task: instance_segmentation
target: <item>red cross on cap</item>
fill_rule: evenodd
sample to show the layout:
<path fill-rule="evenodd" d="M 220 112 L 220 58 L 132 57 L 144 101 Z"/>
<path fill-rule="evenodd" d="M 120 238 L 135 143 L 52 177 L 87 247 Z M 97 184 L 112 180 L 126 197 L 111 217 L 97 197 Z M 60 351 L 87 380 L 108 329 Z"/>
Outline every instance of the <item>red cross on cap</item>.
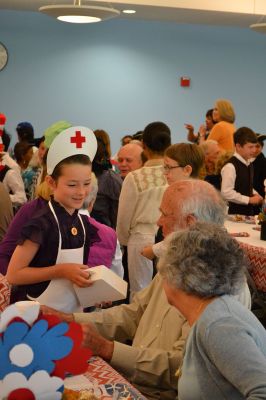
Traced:
<path fill-rule="evenodd" d="M 75 136 L 72 136 L 70 139 L 71 143 L 75 143 L 76 144 L 76 148 L 82 148 L 82 143 L 85 143 L 86 141 L 86 140 L 85 136 L 81 136 L 81 131 L 76 131 L 75 134 Z"/>

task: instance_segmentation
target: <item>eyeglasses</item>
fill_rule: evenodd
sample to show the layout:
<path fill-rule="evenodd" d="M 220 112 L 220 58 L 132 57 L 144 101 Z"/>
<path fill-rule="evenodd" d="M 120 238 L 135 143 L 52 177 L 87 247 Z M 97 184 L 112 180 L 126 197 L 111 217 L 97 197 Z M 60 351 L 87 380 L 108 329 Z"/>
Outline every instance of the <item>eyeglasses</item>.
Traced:
<path fill-rule="evenodd" d="M 171 166 L 165 165 L 163 166 L 164 172 L 169 172 L 173 169 L 178 168 L 183 168 L 183 167 L 178 165 L 176 166 Z"/>

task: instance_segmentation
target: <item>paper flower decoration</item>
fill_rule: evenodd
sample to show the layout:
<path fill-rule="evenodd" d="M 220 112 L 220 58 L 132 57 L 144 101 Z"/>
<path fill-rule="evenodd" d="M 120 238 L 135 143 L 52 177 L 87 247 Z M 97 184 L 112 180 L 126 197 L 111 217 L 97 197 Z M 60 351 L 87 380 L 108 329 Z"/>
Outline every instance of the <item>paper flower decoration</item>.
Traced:
<path fill-rule="evenodd" d="M 81 349 L 81 345 L 83 336 L 81 326 L 75 323 L 71 322 L 69 325 L 69 329 L 65 336 L 69 336 L 72 340 L 74 345 L 69 355 L 62 359 L 57 360 L 55 363 L 55 370 L 53 371 L 53 375 L 64 378 L 66 373 L 74 375 L 81 374 L 87 370 L 88 364 L 88 360 L 92 355 L 92 351 L 86 347 Z"/>
<path fill-rule="evenodd" d="M 60 323 L 47 331 L 48 323 L 44 320 L 38 320 L 31 328 L 25 322 L 15 322 L 10 324 L 0 339 L 0 380 L 8 373 L 13 372 L 21 372 L 28 378 L 35 372 L 39 370 L 44 370 L 51 374 L 55 367 L 55 361 L 63 358 L 71 352 L 73 345 L 72 339 L 64 336 L 68 329 L 67 323 Z"/>
<path fill-rule="evenodd" d="M 60 400 L 62 396 L 63 386 L 64 383 L 62 379 L 56 377 L 52 377 L 45 371 L 36 371 L 28 380 L 24 375 L 20 373 L 11 373 L 5 376 L 5 378 L 0 383 L 0 389 L 1 399 L 5 398 L 9 400 Z"/>
<path fill-rule="evenodd" d="M 82 339 L 82 331 L 80 325 L 73 322 L 69 324 L 60 321 L 57 317 L 49 315 L 39 315 L 40 304 L 33 302 L 19 302 L 7 308 L 2 314 L 0 318 L 0 400 L 54 400 L 61 399 L 63 388 L 63 380 L 66 373 L 77 374 L 85 372 L 87 368 L 87 362 L 93 353 L 88 349 L 81 347 Z"/>
<path fill-rule="evenodd" d="M 0 333 L 4 331 L 10 322 L 16 318 L 19 318 L 24 321 L 29 325 L 32 325 L 37 319 L 39 315 L 40 309 L 40 305 L 38 302 L 32 301 L 21 301 L 14 304 L 13 304 L 6 308 L 2 313 L 0 317 Z"/>

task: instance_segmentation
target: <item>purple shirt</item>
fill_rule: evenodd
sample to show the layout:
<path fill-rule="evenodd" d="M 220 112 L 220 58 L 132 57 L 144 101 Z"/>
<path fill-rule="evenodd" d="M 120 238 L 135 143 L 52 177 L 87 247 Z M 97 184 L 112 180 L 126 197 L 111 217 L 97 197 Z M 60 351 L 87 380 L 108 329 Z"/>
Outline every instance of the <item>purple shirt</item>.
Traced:
<path fill-rule="evenodd" d="M 110 227 L 106 225 L 100 223 L 93 218 L 88 216 L 91 225 L 98 229 L 97 233 L 100 239 L 100 241 L 93 243 L 90 249 L 89 257 L 87 262 L 88 266 L 95 267 L 93 266 L 104 265 L 109 268 L 112 266 L 112 261 L 116 250 L 117 240 L 117 236 L 115 231 Z"/>
<path fill-rule="evenodd" d="M 18 243 L 18 242 L 22 228 L 32 217 L 36 211 L 44 207 L 48 203 L 44 199 L 40 198 L 35 199 L 35 200 L 28 202 L 22 206 L 16 214 L 11 223 L 6 234 L 0 244 L 0 272 L 4 275 L 6 274 L 7 268 L 12 255 Z"/>
<path fill-rule="evenodd" d="M 31 262 L 30 266 L 44 267 L 50 265 L 54 265 L 57 257 L 59 240 L 58 227 L 54 217 L 49 208 L 47 201 L 39 198 L 25 204 L 18 212 L 15 216 L 3 240 L 0 245 L 0 272 L 5 274 L 11 257 L 17 245 L 22 243 L 27 239 L 39 244 L 40 248 Z M 53 201 L 53 205 L 59 222 L 62 239 L 62 248 L 67 249 L 76 248 L 82 246 L 84 241 L 83 230 L 78 215 L 77 209 L 73 215 L 69 215 L 59 204 Z M 83 221 L 86 232 L 86 239 L 84 249 L 84 256 L 83 263 L 87 264 L 89 249 L 92 243 L 99 241 L 97 229 L 92 226 L 86 216 L 81 216 Z M 74 236 L 70 233 L 73 226 L 77 227 L 78 235 Z"/>

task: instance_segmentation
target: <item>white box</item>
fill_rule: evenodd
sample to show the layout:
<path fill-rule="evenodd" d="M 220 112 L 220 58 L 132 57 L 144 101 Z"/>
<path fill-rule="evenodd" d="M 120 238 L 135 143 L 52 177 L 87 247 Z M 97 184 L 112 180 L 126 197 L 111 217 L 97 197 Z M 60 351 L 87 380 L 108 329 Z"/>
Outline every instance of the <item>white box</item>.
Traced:
<path fill-rule="evenodd" d="M 98 303 L 106 301 L 115 301 L 120 300 L 126 298 L 127 292 L 127 282 L 122 279 L 112 271 L 106 267 L 102 265 L 99 266 L 88 268 L 88 271 L 92 275 L 90 279 L 94 282 L 92 286 L 84 288 L 79 287 L 75 284 L 73 285 L 77 296 L 82 307 L 86 307 L 93 306 Z"/>

